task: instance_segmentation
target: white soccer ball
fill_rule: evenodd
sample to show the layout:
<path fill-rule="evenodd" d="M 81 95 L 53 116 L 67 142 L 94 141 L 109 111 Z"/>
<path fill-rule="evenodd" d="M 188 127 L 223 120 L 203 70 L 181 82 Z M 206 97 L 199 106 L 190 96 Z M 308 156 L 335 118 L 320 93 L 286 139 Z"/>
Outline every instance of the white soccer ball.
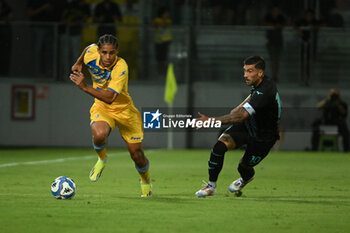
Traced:
<path fill-rule="evenodd" d="M 64 176 L 59 176 L 61 177 L 58 177 L 52 182 L 51 187 L 51 192 L 55 198 L 60 199 L 70 199 L 75 195 L 76 189 L 76 185 L 72 179 L 68 177 Z"/>

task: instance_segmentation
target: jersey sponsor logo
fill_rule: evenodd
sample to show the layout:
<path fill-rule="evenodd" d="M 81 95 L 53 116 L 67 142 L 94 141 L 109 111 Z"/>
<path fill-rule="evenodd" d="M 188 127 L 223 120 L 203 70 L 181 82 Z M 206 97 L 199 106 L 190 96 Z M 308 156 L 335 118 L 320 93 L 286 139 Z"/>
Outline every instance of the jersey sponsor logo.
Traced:
<path fill-rule="evenodd" d="M 255 92 L 259 95 L 263 95 L 263 93 L 259 91 L 257 91 Z"/>
<path fill-rule="evenodd" d="M 142 138 L 140 137 L 132 137 L 129 139 L 134 140 L 140 140 Z"/>
<path fill-rule="evenodd" d="M 122 76 L 126 74 L 126 71 L 123 71 L 120 76 Z"/>
<path fill-rule="evenodd" d="M 156 110 L 158 111 L 148 112 L 144 112 L 143 115 L 143 124 L 145 129 L 160 129 L 161 127 L 161 117 L 162 113 L 159 112 L 159 109 Z"/>

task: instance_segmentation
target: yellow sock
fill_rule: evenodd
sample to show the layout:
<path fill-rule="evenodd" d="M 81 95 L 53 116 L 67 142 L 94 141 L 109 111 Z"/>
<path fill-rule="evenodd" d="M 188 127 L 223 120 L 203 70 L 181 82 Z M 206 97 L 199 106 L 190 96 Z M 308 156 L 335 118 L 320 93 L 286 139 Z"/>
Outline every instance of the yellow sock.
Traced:
<path fill-rule="evenodd" d="M 141 182 L 144 183 L 148 183 L 150 182 L 149 167 L 149 161 L 146 166 L 142 168 L 139 168 L 135 163 L 135 167 L 140 175 L 141 179 Z"/>
<path fill-rule="evenodd" d="M 99 160 L 105 160 L 107 157 L 106 150 L 105 146 L 104 148 L 99 150 L 95 149 L 96 153 L 97 153 L 99 158 L 101 159 Z"/>
<path fill-rule="evenodd" d="M 141 182 L 144 183 L 149 183 L 150 179 L 149 170 L 148 168 L 145 172 L 141 172 L 139 171 L 140 176 L 141 178 Z"/>

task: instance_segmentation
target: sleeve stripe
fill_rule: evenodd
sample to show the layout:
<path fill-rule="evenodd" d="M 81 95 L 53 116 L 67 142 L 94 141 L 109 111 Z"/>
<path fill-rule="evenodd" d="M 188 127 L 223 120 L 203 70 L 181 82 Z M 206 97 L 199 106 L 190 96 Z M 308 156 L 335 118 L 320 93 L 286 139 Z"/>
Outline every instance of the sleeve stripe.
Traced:
<path fill-rule="evenodd" d="M 245 103 L 242 107 L 250 114 L 248 115 L 252 115 L 255 114 L 255 110 L 254 109 L 249 103 Z"/>
<path fill-rule="evenodd" d="M 109 87 L 107 89 L 111 90 L 117 94 L 118 95 L 120 94 L 116 91 Z"/>

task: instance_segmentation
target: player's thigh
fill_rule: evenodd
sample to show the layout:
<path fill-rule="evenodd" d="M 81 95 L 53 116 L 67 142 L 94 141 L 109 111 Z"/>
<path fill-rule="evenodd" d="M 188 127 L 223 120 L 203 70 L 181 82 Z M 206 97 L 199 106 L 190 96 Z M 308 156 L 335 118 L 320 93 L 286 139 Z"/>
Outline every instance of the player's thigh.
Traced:
<path fill-rule="evenodd" d="M 248 132 L 244 124 L 242 123 L 236 123 L 238 124 L 234 124 L 229 127 L 223 132 L 219 138 L 219 141 L 223 142 L 227 147 L 228 149 L 232 149 L 239 148 L 243 145 L 247 144 L 248 140 L 249 137 Z"/>
<path fill-rule="evenodd" d="M 92 132 L 95 138 L 100 138 L 107 137 L 111 131 L 115 128 L 115 121 L 112 116 L 111 116 L 106 112 L 101 110 L 94 105 L 93 105 L 90 110 L 90 124 Z"/>
<path fill-rule="evenodd" d="M 122 113 L 118 114 L 118 119 L 116 119 L 116 123 L 118 127 L 120 133 L 124 140 L 128 143 L 141 143 L 143 139 L 143 127 L 140 113 L 139 112 L 135 107 L 131 106 L 130 108 L 123 111 Z"/>
<path fill-rule="evenodd" d="M 273 146 L 275 142 L 275 141 L 262 142 L 258 142 L 252 140 L 248 142 L 246 150 L 240 162 L 240 164 L 244 166 L 253 167 L 260 163 L 268 154 Z"/>

